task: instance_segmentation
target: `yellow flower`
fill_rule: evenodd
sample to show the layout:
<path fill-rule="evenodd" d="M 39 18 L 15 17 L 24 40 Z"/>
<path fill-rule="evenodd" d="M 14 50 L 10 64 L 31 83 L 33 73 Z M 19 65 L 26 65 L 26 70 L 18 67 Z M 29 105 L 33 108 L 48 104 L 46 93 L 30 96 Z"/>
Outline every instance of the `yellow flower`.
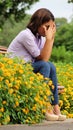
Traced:
<path fill-rule="evenodd" d="M 47 96 L 50 96 L 51 95 L 51 91 L 49 90 L 47 90 L 46 93 Z"/>
<path fill-rule="evenodd" d="M 43 87 L 46 87 L 47 84 L 45 83 L 43 83 Z"/>
<path fill-rule="evenodd" d="M 18 94 L 18 99 L 20 99 L 20 96 Z"/>
<path fill-rule="evenodd" d="M 14 77 L 11 77 L 10 80 L 12 83 L 14 81 Z"/>
<path fill-rule="evenodd" d="M 8 114 L 5 119 L 2 121 L 6 124 L 10 122 L 10 116 Z"/>
<path fill-rule="evenodd" d="M 52 86 L 52 81 L 50 80 L 48 84 L 50 86 Z"/>
<path fill-rule="evenodd" d="M 20 74 L 23 74 L 23 70 L 21 68 L 19 71 Z"/>
<path fill-rule="evenodd" d="M 0 83 L 0 89 L 2 87 Z"/>
<path fill-rule="evenodd" d="M 17 107 L 19 106 L 19 102 L 17 100 L 15 103 L 16 108 Z"/>
<path fill-rule="evenodd" d="M 44 95 L 44 96 L 45 101 L 48 97 Z"/>
<path fill-rule="evenodd" d="M 4 65 L 1 61 L 0 64 L 0 68 L 4 67 Z"/>
<path fill-rule="evenodd" d="M 29 113 L 29 109 L 28 108 L 24 108 L 22 109 L 23 113 L 28 114 Z"/>
<path fill-rule="evenodd" d="M 9 84 L 9 80 L 6 79 L 5 82 L 8 86 Z"/>
<path fill-rule="evenodd" d="M 27 118 L 25 122 L 28 123 L 29 121 Z"/>
<path fill-rule="evenodd" d="M 32 108 L 33 111 L 36 111 L 37 107 L 36 109 L 36 105 L 35 104 Z"/>
<path fill-rule="evenodd" d="M 45 113 L 46 111 L 46 109 L 42 109 L 42 113 Z"/>
<path fill-rule="evenodd" d="M 19 86 L 15 85 L 14 88 L 18 90 L 19 88 Z"/>
<path fill-rule="evenodd" d="M 9 93 L 11 94 L 15 91 L 12 89 L 13 88 L 9 89 Z"/>
<path fill-rule="evenodd" d="M 2 113 L 0 111 L 0 119 L 2 117 Z"/>
<path fill-rule="evenodd" d="M 59 103 L 60 107 L 63 106 L 63 101 L 61 100 L 59 100 Z"/>
<path fill-rule="evenodd" d="M 35 99 L 34 100 L 37 102 L 39 101 L 39 97 L 37 96 L 33 98 Z"/>
<path fill-rule="evenodd" d="M 10 65 L 13 64 L 13 60 L 11 59 L 9 59 L 7 63 Z"/>
<path fill-rule="evenodd" d="M 30 77 L 30 81 L 33 81 L 34 79 L 34 77 Z"/>
<path fill-rule="evenodd" d="M 26 85 L 28 85 L 28 82 L 26 81 L 23 83 Z"/>
<path fill-rule="evenodd" d="M 4 101 L 3 100 L 2 104 L 6 104 L 8 102 Z"/>
<path fill-rule="evenodd" d="M 2 108 L 4 107 L 0 108 L 0 112 L 4 112 L 4 108 Z"/>
<path fill-rule="evenodd" d="M 4 78 L 0 76 L 0 83 L 3 79 Z"/>
<path fill-rule="evenodd" d="M 54 85 L 52 85 L 51 88 L 54 89 Z"/>
<path fill-rule="evenodd" d="M 38 101 L 40 105 L 43 105 L 43 101 L 40 100 Z"/>

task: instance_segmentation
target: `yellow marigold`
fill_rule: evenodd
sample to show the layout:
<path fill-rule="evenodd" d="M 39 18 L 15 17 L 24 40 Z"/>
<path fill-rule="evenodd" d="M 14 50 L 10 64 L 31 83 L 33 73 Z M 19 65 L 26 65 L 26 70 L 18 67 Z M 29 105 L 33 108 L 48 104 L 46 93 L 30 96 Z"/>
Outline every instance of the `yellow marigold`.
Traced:
<path fill-rule="evenodd" d="M 15 85 L 14 88 L 18 90 L 20 86 Z"/>
<path fill-rule="evenodd" d="M 0 83 L 0 89 L 2 87 Z"/>
<path fill-rule="evenodd" d="M 47 100 L 48 97 L 44 95 L 44 99 Z"/>
<path fill-rule="evenodd" d="M 49 90 L 47 90 L 46 93 L 47 96 L 50 96 L 51 95 L 51 91 Z"/>
<path fill-rule="evenodd" d="M 23 83 L 26 85 L 28 85 L 28 82 L 26 81 Z"/>
<path fill-rule="evenodd" d="M 47 84 L 45 83 L 43 83 L 43 87 L 46 87 Z"/>
<path fill-rule="evenodd" d="M 29 84 L 33 84 L 33 81 L 29 81 Z"/>
<path fill-rule="evenodd" d="M 36 106 L 33 106 L 32 109 L 34 111 L 36 111 Z"/>
<path fill-rule="evenodd" d="M 23 113 L 28 114 L 29 113 L 29 109 L 28 108 L 24 108 L 22 109 Z"/>
<path fill-rule="evenodd" d="M 2 117 L 2 113 L 0 111 L 0 119 Z"/>
<path fill-rule="evenodd" d="M 28 120 L 32 120 L 29 116 L 28 119 Z"/>
<path fill-rule="evenodd" d="M 42 113 L 46 113 L 46 109 L 42 109 Z"/>
<path fill-rule="evenodd" d="M 20 74 L 23 74 L 23 70 L 21 68 L 19 71 Z"/>
<path fill-rule="evenodd" d="M 6 125 L 9 121 L 10 123 L 10 116 L 8 114 L 5 119 L 3 121 Z"/>
<path fill-rule="evenodd" d="M 59 100 L 59 103 L 60 107 L 63 106 L 63 101 L 61 100 Z"/>
<path fill-rule="evenodd" d="M 4 78 L 0 76 L 0 83 L 3 79 Z"/>
<path fill-rule="evenodd" d="M 34 100 L 38 102 L 39 101 L 39 97 L 37 96 L 33 98 L 35 99 Z"/>
<path fill-rule="evenodd" d="M 3 104 L 6 104 L 7 102 L 5 100 L 1 103 Z"/>
<path fill-rule="evenodd" d="M 6 79 L 5 82 L 8 86 L 9 84 L 9 80 Z"/>
<path fill-rule="evenodd" d="M 18 94 L 18 99 L 20 99 L 20 96 Z"/>
<path fill-rule="evenodd" d="M 18 105 L 19 107 L 19 102 L 17 100 L 15 103 L 16 108 Z"/>
<path fill-rule="evenodd" d="M 13 64 L 13 60 L 11 59 L 9 59 L 7 63 L 10 65 Z"/>
<path fill-rule="evenodd" d="M 24 121 L 27 123 L 29 123 L 29 120 L 27 119 Z"/>
<path fill-rule="evenodd" d="M 11 73 L 9 72 L 5 72 L 4 75 L 6 77 L 10 77 L 11 75 Z"/>
<path fill-rule="evenodd" d="M 41 106 L 43 105 L 43 101 L 40 100 L 38 101 Z"/>
<path fill-rule="evenodd" d="M 34 77 L 30 77 L 30 81 L 33 81 L 34 79 Z"/>
<path fill-rule="evenodd" d="M 2 108 L 4 107 L 0 108 L 0 112 L 4 112 L 4 108 Z"/>
<path fill-rule="evenodd" d="M 1 61 L 0 64 L 0 68 L 4 67 L 4 65 Z"/>
<path fill-rule="evenodd" d="M 54 85 L 52 85 L 51 88 L 54 89 Z"/>
<path fill-rule="evenodd" d="M 43 91 L 41 89 L 40 92 L 41 96 L 43 93 Z"/>
<path fill-rule="evenodd" d="M 16 84 L 19 85 L 21 84 L 21 80 L 16 80 Z"/>
<path fill-rule="evenodd" d="M 50 80 L 48 84 L 50 86 L 52 86 L 52 81 Z"/>
<path fill-rule="evenodd" d="M 12 83 L 14 81 L 14 77 L 11 77 L 10 80 Z"/>
<path fill-rule="evenodd" d="M 11 95 L 14 91 L 12 88 L 8 90 Z"/>
<path fill-rule="evenodd" d="M 67 117 L 68 115 L 68 118 L 73 118 L 73 114 L 68 113 Z"/>

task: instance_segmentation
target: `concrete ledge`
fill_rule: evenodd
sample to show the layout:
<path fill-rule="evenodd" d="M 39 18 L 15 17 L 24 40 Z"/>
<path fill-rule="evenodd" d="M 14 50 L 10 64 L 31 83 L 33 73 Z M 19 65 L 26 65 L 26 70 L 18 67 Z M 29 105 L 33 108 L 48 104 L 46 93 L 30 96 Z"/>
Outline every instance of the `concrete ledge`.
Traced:
<path fill-rule="evenodd" d="M 28 129 L 32 130 L 36 129 L 34 130 L 45 130 L 43 129 L 48 130 L 59 130 L 57 129 L 62 130 L 73 130 L 73 119 L 67 119 L 64 121 L 45 121 L 45 119 L 42 123 L 31 125 L 30 126 L 25 124 L 21 125 L 23 124 L 9 125 L 4 125 L 0 126 L 0 130 L 25 130 L 23 129 L 28 130 L 30 130 Z"/>

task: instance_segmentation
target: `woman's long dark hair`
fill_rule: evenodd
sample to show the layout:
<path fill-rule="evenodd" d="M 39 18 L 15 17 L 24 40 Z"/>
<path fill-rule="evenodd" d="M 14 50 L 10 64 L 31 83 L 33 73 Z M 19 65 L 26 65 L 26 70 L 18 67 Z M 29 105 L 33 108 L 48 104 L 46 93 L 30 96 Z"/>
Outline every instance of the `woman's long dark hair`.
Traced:
<path fill-rule="evenodd" d="M 38 31 L 38 28 L 43 24 L 51 20 L 55 21 L 53 20 L 55 20 L 54 16 L 48 9 L 43 8 L 39 9 L 32 15 L 32 16 L 27 26 L 27 28 L 29 28 L 35 36 Z"/>

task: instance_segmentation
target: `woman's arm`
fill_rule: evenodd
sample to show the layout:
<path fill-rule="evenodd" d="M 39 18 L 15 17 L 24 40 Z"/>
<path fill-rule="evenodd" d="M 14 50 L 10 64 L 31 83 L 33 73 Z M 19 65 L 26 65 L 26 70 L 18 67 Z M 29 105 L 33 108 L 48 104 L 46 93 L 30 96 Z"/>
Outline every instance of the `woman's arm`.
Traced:
<path fill-rule="evenodd" d="M 44 28 L 45 32 L 46 41 L 42 50 L 41 51 L 40 55 L 35 59 L 40 60 L 48 61 L 50 58 L 51 54 L 54 41 L 55 34 L 56 30 L 56 28 L 55 23 L 53 27 L 49 27 L 48 31 L 45 26 Z"/>

